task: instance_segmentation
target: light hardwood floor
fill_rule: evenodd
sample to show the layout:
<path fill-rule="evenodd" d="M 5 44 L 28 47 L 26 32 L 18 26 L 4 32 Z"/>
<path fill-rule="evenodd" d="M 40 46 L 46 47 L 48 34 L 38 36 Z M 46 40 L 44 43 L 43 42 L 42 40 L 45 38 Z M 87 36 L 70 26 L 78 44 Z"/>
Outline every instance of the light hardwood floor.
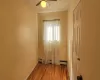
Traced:
<path fill-rule="evenodd" d="M 63 65 L 58 65 L 46 64 L 48 65 L 44 64 L 38 64 L 27 80 L 67 80 L 67 75 L 68 71 L 67 73 L 67 67 Z"/>

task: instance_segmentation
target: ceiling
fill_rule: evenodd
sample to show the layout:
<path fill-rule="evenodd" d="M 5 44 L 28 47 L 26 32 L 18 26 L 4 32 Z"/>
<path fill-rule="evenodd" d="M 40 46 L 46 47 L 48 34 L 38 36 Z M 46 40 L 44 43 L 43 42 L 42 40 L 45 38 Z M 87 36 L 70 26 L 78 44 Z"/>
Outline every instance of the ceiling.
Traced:
<path fill-rule="evenodd" d="M 63 11 L 67 10 L 68 8 L 68 0 L 59 0 L 55 1 L 48 1 L 48 4 L 46 8 L 42 8 L 40 5 L 36 7 L 38 12 L 39 13 L 50 12 Z M 35 0 L 35 4 L 36 4 L 41 0 Z"/>

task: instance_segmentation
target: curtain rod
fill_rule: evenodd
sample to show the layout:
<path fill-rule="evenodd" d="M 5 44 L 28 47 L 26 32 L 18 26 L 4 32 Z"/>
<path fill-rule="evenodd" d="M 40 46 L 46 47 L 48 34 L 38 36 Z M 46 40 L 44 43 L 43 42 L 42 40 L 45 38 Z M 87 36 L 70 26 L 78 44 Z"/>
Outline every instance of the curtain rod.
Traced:
<path fill-rule="evenodd" d="M 42 20 L 45 21 L 50 21 L 61 20 L 59 19 L 54 19 L 50 20 Z"/>

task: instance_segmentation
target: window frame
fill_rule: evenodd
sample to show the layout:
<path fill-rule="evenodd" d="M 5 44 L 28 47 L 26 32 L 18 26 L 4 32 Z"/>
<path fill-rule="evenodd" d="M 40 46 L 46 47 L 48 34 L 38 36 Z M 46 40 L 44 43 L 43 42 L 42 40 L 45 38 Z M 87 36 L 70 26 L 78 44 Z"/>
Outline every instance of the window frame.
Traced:
<path fill-rule="evenodd" d="M 43 20 L 43 28 L 44 26 L 43 33 L 45 31 L 44 28 L 45 30 L 44 22 L 49 21 L 59 21 L 59 39 L 57 40 L 53 40 L 54 38 L 52 35 L 53 39 L 51 41 L 46 39 L 44 37 L 44 40 L 48 42 L 49 41 L 49 42 L 54 41 L 60 42 L 61 30 L 60 31 L 61 24 L 60 26 L 61 22 L 60 24 L 60 19 L 55 19 L 51 20 Z M 52 31 L 53 33 L 51 34 L 54 34 L 54 27 Z"/>

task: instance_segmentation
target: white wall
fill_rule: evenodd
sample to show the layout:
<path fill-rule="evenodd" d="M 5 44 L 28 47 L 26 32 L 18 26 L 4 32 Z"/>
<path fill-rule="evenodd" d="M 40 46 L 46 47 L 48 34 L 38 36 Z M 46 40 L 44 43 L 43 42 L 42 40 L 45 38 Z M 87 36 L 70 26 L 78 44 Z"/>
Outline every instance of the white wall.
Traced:
<path fill-rule="evenodd" d="M 81 44 L 81 51 L 80 49 L 81 53 L 80 55 L 81 61 L 81 70 L 80 68 L 81 73 L 83 76 L 84 80 L 100 80 L 100 3 L 99 5 L 100 1 L 100 0 L 82 0 L 82 26 L 81 39 L 82 37 Z"/>
<path fill-rule="evenodd" d="M 38 35 L 37 30 L 38 30 L 36 22 L 36 12 L 35 7 L 32 7 L 29 3 L 25 2 L 27 0 L 0 0 L 0 80 L 25 80 L 33 69 L 37 63 L 37 33 Z"/>

